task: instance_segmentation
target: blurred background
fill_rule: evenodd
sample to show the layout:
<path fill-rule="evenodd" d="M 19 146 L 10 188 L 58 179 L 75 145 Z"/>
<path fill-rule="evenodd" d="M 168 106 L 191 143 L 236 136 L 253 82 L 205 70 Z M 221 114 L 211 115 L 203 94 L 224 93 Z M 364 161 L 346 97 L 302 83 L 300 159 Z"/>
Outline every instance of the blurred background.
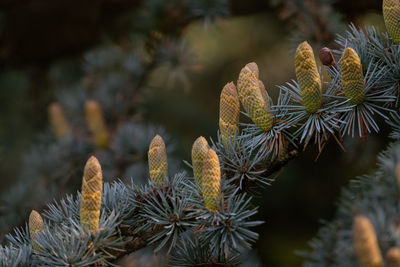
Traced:
<path fill-rule="evenodd" d="M 141 182 L 147 178 L 147 147 L 155 134 L 160 133 L 166 141 L 171 174 L 183 168 L 182 160 L 190 160 L 191 143 L 200 135 L 215 139 L 218 126 L 218 108 L 220 91 L 227 82 L 236 81 L 240 70 L 247 62 L 255 61 L 260 69 L 260 77 L 273 99 L 277 97 L 277 86 L 294 79 L 293 51 L 300 41 L 309 40 L 317 56 L 321 47 L 335 48 L 335 35 L 344 32 L 349 21 L 358 25 L 373 25 L 384 30 L 380 1 L 282 0 L 201 0 L 147 0 L 56 1 L 44 0 L 1 0 L 0 5 L 0 229 L 2 237 L 14 227 L 23 224 L 32 208 L 41 209 L 48 202 L 79 190 L 83 167 L 88 157 L 93 154 L 100 159 L 107 182 L 117 178 Z M 320 226 L 320 219 L 327 220 L 332 218 L 340 188 L 353 178 L 375 168 L 375 155 L 386 146 L 388 129 L 383 128 L 381 134 L 370 136 L 366 143 L 359 139 L 344 138 L 344 153 L 332 139 L 317 160 L 318 150 L 312 147 L 281 171 L 272 186 L 262 190 L 254 202 L 261 207 L 257 218 L 266 222 L 256 230 L 261 235 L 251 254 L 259 266 L 299 266 L 302 260 L 294 251 L 307 249 L 307 243 Z"/>

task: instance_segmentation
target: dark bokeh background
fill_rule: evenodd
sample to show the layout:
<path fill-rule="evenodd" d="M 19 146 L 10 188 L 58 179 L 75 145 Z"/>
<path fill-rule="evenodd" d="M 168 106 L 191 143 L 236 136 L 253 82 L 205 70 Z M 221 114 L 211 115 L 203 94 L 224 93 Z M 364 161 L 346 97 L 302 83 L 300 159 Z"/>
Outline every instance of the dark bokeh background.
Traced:
<path fill-rule="evenodd" d="M 199 135 L 215 138 L 218 125 L 218 107 L 220 90 L 226 82 L 235 81 L 242 66 L 251 61 L 256 61 L 260 69 L 260 77 L 264 82 L 269 93 L 276 98 L 277 91 L 276 86 L 294 78 L 293 48 L 297 45 L 295 19 L 302 11 L 297 9 L 295 15 L 290 15 L 291 9 L 285 6 L 285 1 L 253 1 L 229 1 L 231 15 L 211 22 L 202 19 L 190 20 L 184 16 L 184 11 L 174 8 L 173 3 L 155 15 L 162 18 L 161 23 L 172 36 L 182 38 L 182 45 L 175 47 L 176 58 L 172 61 L 160 64 L 153 68 L 141 88 L 144 98 L 139 108 L 145 120 L 163 125 L 179 145 L 179 153 L 188 161 L 192 142 Z M 53 100 L 58 87 L 50 86 L 49 80 L 55 65 L 62 65 L 64 79 L 75 79 L 81 75 L 80 67 L 83 53 L 104 43 L 122 45 L 125 38 L 134 39 L 135 21 L 130 21 L 130 14 L 144 3 L 140 1 L 115 0 L 87 1 L 23 1 L 10 0 L 0 2 L 0 185 L 3 193 L 15 182 L 24 153 L 34 140 L 34 136 L 48 127 L 47 106 Z M 366 143 L 358 139 L 344 138 L 345 153 L 331 140 L 317 161 L 318 151 L 314 148 L 309 149 L 285 168 L 271 187 L 264 189 L 256 201 L 260 208 L 259 218 L 267 222 L 258 229 L 260 237 L 254 249 L 257 255 L 265 266 L 298 266 L 302 260 L 293 251 L 307 248 L 307 242 L 316 232 L 319 226 L 319 219 L 329 220 L 334 214 L 335 202 L 342 186 L 355 176 L 365 173 L 374 168 L 376 155 L 386 144 L 387 129 L 378 135 L 371 135 Z M 344 23 L 351 20 L 358 24 L 372 24 L 384 28 L 380 12 L 381 1 L 337 1 L 332 7 Z M 334 43 L 323 39 L 315 43 L 315 48 L 327 45 L 333 47 Z"/>

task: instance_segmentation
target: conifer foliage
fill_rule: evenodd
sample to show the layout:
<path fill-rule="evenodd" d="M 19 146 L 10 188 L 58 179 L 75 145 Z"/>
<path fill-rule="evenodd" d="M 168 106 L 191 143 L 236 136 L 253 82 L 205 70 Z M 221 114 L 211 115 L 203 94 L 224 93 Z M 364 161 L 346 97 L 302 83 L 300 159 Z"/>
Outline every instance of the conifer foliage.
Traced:
<path fill-rule="evenodd" d="M 94 157 L 89 158 L 84 169 L 81 192 L 50 204 L 41 212 L 32 211 L 28 227 L 15 229 L 14 233 L 7 235 L 8 245 L 0 248 L 0 266 L 87 266 L 116 265 L 123 256 L 152 244 L 154 251 L 168 255 L 170 266 L 230 266 L 239 264 L 239 255 L 252 247 L 259 235 L 252 228 L 264 222 L 252 220 L 258 209 L 252 205 L 250 195 L 262 185 L 271 183 L 271 176 L 312 142 L 316 143 L 321 152 L 326 141 L 333 137 L 340 145 L 342 134 L 366 136 L 373 131 L 379 132 L 377 120 L 394 118 L 388 124 L 393 126 L 395 142 L 379 156 L 379 169 L 373 174 L 361 177 L 344 191 L 335 220 L 325 226 L 311 243 L 312 252 L 304 252 L 307 266 L 398 266 L 400 238 L 398 227 L 400 148 L 399 115 L 396 115 L 400 74 L 400 50 L 397 44 L 395 22 L 400 20 L 391 9 L 400 7 L 400 2 L 384 0 L 383 9 L 389 35 L 370 28 L 360 31 L 353 26 L 336 40 L 341 49 L 335 51 L 338 61 L 332 58 L 327 65 L 328 79 L 322 82 L 312 48 L 306 41 L 299 44 L 294 60 L 297 80 L 281 86 L 278 101 L 273 104 L 259 76 L 258 65 L 252 62 L 243 67 L 238 76 L 237 89 L 231 81 L 221 91 L 219 129 L 216 141 L 211 140 L 210 146 L 205 138 L 199 137 L 192 146 L 192 172 L 169 172 L 166 144 L 160 135 L 156 135 L 149 145 L 148 153 L 149 169 L 145 185 L 126 184 L 121 181 L 103 182 L 100 162 Z M 98 146 L 109 146 L 98 107 L 92 102 L 86 103 L 88 125 Z M 59 119 L 62 113 L 52 106 L 54 125 L 61 125 L 57 135 L 62 136 L 69 127 Z M 239 124 L 240 102 L 248 121 Z"/>

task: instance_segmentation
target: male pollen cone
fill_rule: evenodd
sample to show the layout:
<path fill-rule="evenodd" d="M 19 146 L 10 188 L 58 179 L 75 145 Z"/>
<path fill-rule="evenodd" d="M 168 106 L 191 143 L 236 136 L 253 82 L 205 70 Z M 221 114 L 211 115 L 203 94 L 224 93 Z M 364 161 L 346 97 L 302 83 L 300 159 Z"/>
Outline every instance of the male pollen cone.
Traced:
<path fill-rule="evenodd" d="M 168 164 L 167 160 L 166 147 L 164 142 L 161 136 L 157 135 L 151 141 L 148 153 L 148 161 L 149 165 L 150 179 L 157 185 L 164 184 L 164 177 L 168 177 Z"/>
<path fill-rule="evenodd" d="M 203 173 L 202 190 L 204 201 L 205 207 L 212 212 L 218 211 L 218 206 L 220 202 L 220 187 L 221 179 L 220 166 L 219 159 L 216 153 L 213 149 L 209 149 L 206 157 L 203 164 Z"/>
<path fill-rule="evenodd" d="M 105 148 L 108 147 L 109 141 L 109 136 L 104 119 L 102 111 L 99 104 L 94 100 L 87 100 L 85 104 L 86 122 L 87 120 L 88 127 L 91 132 L 92 133 L 95 140 L 96 145 L 101 148 Z"/>
<path fill-rule="evenodd" d="M 353 48 L 347 47 L 344 52 L 341 59 L 341 81 L 343 90 L 347 99 L 349 99 L 350 104 L 358 105 L 363 103 L 365 96 L 364 80 L 362 67 L 360 59 L 356 52 Z"/>
<path fill-rule="evenodd" d="M 232 142 L 234 138 L 239 132 L 239 123 L 240 105 L 238 96 L 236 88 L 232 81 L 226 84 L 221 92 L 220 99 L 220 112 L 219 125 L 222 142 L 223 142 L 225 146 L 228 142 Z"/>
<path fill-rule="evenodd" d="M 192 164 L 195 181 L 200 187 L 201 188 L 202 187 L 203 173 L 203 166 L 204 160 L 207 156 L 208 154 L 209 146 L 205 138 L 201 136 L 197 138 L 193 144 L 192 149 Z"/>
<path fill-rule="evenodd" d="M 395 44 L 400 44 L 400 0 L 383 0 L 383 5 L 382 5 L 384 21 L 388 32 L 389 34 L 392 38 Z"/>
<path fill-rule="evenodd" d="M 396 247 L 393 247 L 387 251 L 386 257 L 387 261 L 389 267 L 400 267 L 400 249 Z"/>
<path fill-rule="evenodd" d="M 87 230 L 94 230 L 98 229 L 102 196 L 103 182 L 102 171 L 101 166 L 99 162 L 95 156 L 91 156 L 88 160 L 85 166 L 84 171 L 82 182 L 81 196 L 80 215 L 80 221 L 83 228 Z"/>
<path fill-rule="evenodd" d="M 48 110 L 48 114 L 50 122 L 51 125 L 57 138 L 62 138 L 68 134 L 69 130 L 69 126 L 64 114 L 64 112 L 60 104 L 56 102 L 54 102 L 49 105 Z"/>
<path fill-rule="evenodd" d="M 35 241 L 36 241 L 37 237 L 36 236 L 40 231 L 44 230 L 44 222 L 41 216 L 37 211 L 33 210 L 31 211 L 29 218 L 29 229 L 31 240 L 32 248 L 36 250 L 40 249 L 39 248 Z"/>
<path fill-rule="evenodd" d="M 376 234 L 372 224 L 368 218 L 362 215 L 358 215 L 354 218 L 353 225 L 353 237 L 354 245 L 359 262 L 361 266 L 366 267 L 383 267 L 383 261 L 380 250 L 378 244 Z"/>

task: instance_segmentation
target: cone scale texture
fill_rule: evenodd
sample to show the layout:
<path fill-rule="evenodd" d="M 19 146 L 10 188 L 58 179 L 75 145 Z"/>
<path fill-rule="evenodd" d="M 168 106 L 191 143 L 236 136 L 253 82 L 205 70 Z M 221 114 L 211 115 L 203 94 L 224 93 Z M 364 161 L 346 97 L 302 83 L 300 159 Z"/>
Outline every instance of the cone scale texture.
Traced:
<path fill-rule="evenodd" d="M 203 193 L 204 203 L 205 207 L 212 212 L 218 211 L 218 203 L 220 203 L 220 188 L 221 178 L 220 169 L 220 165 L 218 157 L 216 153 L 213 149 L 209 149 L 206 158 L 204 159 L 203 168 L 202 193 Z"/>
<path fill-rule="evenodd" d="M 305 41 L 298 46 L 296 50 L 295 57 L 295 69 L 297 80 L 299 84 L 300 88 L 300 94 L 302 98 L 303 104 L 307 112 L 312 113 L 316 113 L 321 106 L 322 102 L 322 89 L 320 77 L 314 55 L 313 51 L 310 45 Z"/>
<path fill-rule="evenodd" d="M 96 145 L 101 148 L 105 148 L 108 147 L 109 140 L 109 136 L 105 123 L 102 111 L 99 105 L 96 101 L 92 100 L 88 100 L 85 104 L 86 122 L 87 120 L 88 127 L 91 132 L 92 133 L 95 140 Z"/>
<path fill-rule="evenodd" d="M 368 218 L 362 215 L 358 215 L 354 218 L 353 225 L 353 239 L 356 252 L 358 260 L 361 266 L 366 267 L 383 267 L 383 262 L 380 250 L 378 244 L 376 234 L 372 224 Z"/>
<path fill-rule="evenodd" d="M 38 250 L 39 248 L 35 241 L 36 239 L 36 234 L 43 230 L 44 228 L 44 222 L 41 216 L 37 211 L 33 210 L 32 211 L 29 217 L 29 231 L 31 239 L 31 242 L 33 249 Z"/>
<path fill-rule="evenodd" d="M 168 166 L 166 150 L 165 144 L 161 136 L 156 135 L 151 142 L 148 153 L 148 160 L 149 166 L 150 178 L 156 185 L 160 185 L 164 183 L 164 177 L 168 176 Z"/>
<path fill-rule="evenodd" d="M 385 22 L 386 28 L 389 34 L 392 38 L 395 44 L 400 44 L 400 0 L 383 0 L 383 6 L 382 4 L 384 21 Z"/>
<path fill-rule="evenodd" d="M 219 127 L 222 141 L 225 146 L 227 142 L 233 141 L 234 137 L 238 134 L 239 130 L 239 123 L 240 105 L 238 96 L 237 91 L 235 86 L 232 82 L 225 85 L 221 93 L 220 98 L 220 108 Z"/>
<path fill-rule="evenodd" d="M 205 138 L 201 136 L 201 137 L 197 138 L 193 144 L 192 149 L 192 162 L 193 170 L 195 181 L 201 188 L 202 186 L 203 170 L 203 166 L 204 160 L 207 156 L 208 154 L 209 146 Z"/>
<path fill-rule="evenodd" d="M 346 97 L 349 101 L 350 104 L 358 105 L 364 102 L 365 95 L 364 80 L 361 62 L 359 57 L 355 50 L 349 47 L 345 49 L 341 59 L 341 77 L 342 87 L 344 91 Z"/>
<path fill-rule="evenodd" d="M 63 110 L 60 104 L 56 102 L 55 102 L 49 105 L 48 112 L 50 122 L 55 133 L 57 138 L 61 138 L 67 135 L 69 131 L 69 127 L 68 123 L 65 118 Z"/>
<path fill-rule="evenodd" d="M 254 63 L 249 63 L 241 70 L 237 84 L 238 86 L 239 98 L 245 110 L 250 116 L 253 121 L 260 129 L 264 131 L 268 131 L 272 129 L 273 123 L 273 115 L 270 111 L 268 101 L 265 101 L 265 96 L 261 93 L 260 84 L 258 77 L 258 66 Z"/>
<path fill-rule="evenodd" d="M 102 196 L 103 182 L 102 171 L 101 166 L 98 160 L 92 155 L 87 162 L 85 166 L 84 171 L 82 182 L 81 196 L 80 215 L 80 220 L 81 224 L 84 229 L 92 231 L 98 229 Z"/>

